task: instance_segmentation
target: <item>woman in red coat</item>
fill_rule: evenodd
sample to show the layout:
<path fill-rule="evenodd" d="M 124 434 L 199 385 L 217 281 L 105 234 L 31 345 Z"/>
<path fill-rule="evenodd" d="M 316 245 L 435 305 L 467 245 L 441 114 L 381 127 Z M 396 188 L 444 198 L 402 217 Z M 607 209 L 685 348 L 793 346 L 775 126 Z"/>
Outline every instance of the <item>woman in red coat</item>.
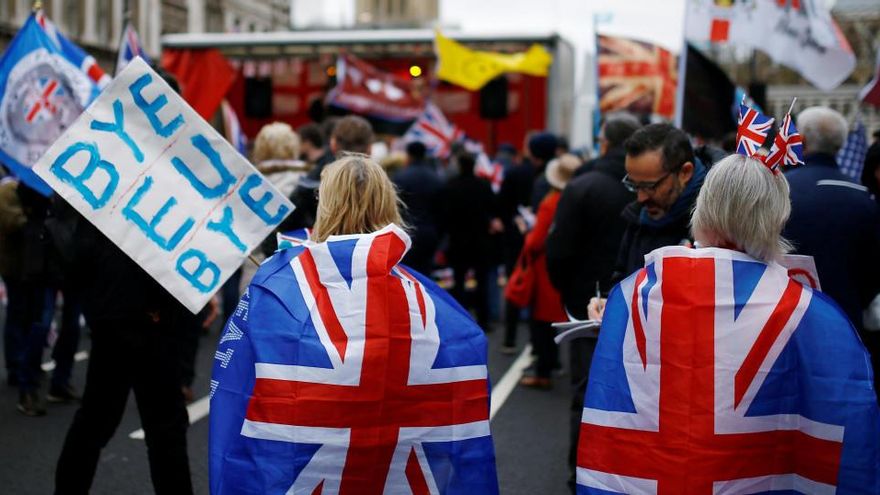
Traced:
<path fill-rule="evenodd" d="M 524 386 L 545 389 L 552 388 L 551 376 L 553 368 L 558 361 L 558 348 L 553 339 L 554 333 L 551 323 L 567 320 L 561 296 L 550 281 L 546 265 L 546 240 L 553 221 L 562 190 L 581 165 L 581 161 L 574 155 L 566 154 L 550 162 L 545 170 L 545 176 L 551 188 L 538 207 L 535 225 L 525 238 L 522 255 L 527 257 L 529 269 L 533 271 L 534 286 L 532 292 L 530 329 L 532 342 L 537 358 L 534 375 L 523 377 L 519 384 Z"/>

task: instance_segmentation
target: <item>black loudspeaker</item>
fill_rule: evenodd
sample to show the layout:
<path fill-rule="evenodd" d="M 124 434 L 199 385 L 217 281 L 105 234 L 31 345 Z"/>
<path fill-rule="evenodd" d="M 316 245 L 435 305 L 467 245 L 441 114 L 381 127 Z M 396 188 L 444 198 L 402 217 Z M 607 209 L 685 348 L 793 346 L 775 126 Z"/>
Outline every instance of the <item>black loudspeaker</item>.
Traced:
<path fill-rule="evenodd" d="M 766 99 L 767 86 L 765 83 L 753 82 L 748 85 L 748 94 L 759 107 L 763 109 L 764 113 L 769 114 L 770 110 L 767 106 L 767 97 Z"/>
<path fill-rule="evenodd" d="M 508 81 L 506 77 L 502 75 L 492 80 L 480 89 L 480 118 L 491 120 L 507 118 L 508 112 Z"/>
<path fill-rule="evenodd" d="M 262 78 L 245 78 L 245 116 L 252 118 L 268 118 L 272 116 L 272 82 L 271 78 L 266 77 Z"/>

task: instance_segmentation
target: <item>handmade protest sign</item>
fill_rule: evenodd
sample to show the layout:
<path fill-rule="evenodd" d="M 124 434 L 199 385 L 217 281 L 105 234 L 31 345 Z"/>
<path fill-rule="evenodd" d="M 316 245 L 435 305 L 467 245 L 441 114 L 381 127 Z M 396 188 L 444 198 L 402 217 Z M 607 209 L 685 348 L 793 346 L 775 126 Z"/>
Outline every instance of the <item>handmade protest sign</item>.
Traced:
<path fill-rule="evenodd" d="M 189 107 L 141 58 L 130 63 L 79 118 L 49 149 L 33 168 L 36 173 L 192 312 L 198 312 L 253 248 L 265 238 L 293 209 L 293 205 L 218 133 Z"/>

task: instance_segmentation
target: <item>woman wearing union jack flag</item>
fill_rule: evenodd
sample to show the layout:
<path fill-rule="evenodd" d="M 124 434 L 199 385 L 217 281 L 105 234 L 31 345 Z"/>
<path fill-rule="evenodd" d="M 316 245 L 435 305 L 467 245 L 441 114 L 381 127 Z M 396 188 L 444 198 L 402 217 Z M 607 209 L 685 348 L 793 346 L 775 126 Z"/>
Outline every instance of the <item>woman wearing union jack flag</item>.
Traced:
<path fill-rule="evenodd" d="M 593 358 L 582 418 L 577 471 L 578 493 L 681 494 L 797 493 L 802 494 L 880 494 L 880 418 L 869 357 L 854 328 L 840 307 L 817 289 L 801 283 L 784 255 L 791 247 L 780 235 L 791 211 L 787 179 L 765 163 L 749 156 L 731 155 L 712 167 L 698 196 L 691 223 L 699 249 L 676 246 L 660 248 L 645 256 L 645 266 L 613 288 L 604 312 L 599 340 Z"/>
<path fill-rule="evenodd" d="M 277 252 L 261 266 L 227 324 L 216 354 L 212 385 L 210 441 L 210 481 L 212 494 L 474 494 L 498 494 L 493 444 L 489 428 L 489 386 L 486 362 L 487 342 L 482 330 L 450 296 L 421 274 L 399 263 L 412 243 L 401 225 L 398 194 L 382 168 L 368 157 L 358 154 L 345 156 L 325 168 L 319 188 L 317 218 L 309 241 Z"/>

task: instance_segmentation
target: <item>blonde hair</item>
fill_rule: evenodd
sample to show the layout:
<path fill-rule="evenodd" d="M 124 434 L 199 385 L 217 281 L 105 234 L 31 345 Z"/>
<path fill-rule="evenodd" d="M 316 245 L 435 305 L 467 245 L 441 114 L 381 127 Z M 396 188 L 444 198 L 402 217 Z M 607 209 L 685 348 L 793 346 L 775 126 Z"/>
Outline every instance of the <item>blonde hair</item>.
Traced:
<path fill-rule="evenodd" d="M 273 122 L 262 127 L 255 139 L 252 161 L 257 165 L 261 162 L 269 160 L 293 160 L 299 158 L 300 150 L 300 138 L 294 131 L 290 125 L 280 122 Z"/>
<path fill-rule="evenodd" d="M 692 229 L 722 241 L 731 243 L 751 256 L 764 262 L 777 261 L 791 249 L 791 245 L 780 235 L 791 211 L 788 182 L 783 174 L 773 174 L 761 161 L 735 153 L 723 159 L 711 168 L 697 198 L 691 222 Z"/>
<path fill-rule="evenodd" d="M 317 215 L 311 238 L 316 242 L 325 242 L 330 235 L 358 234 L 374 232 L 392 223 L 404 227 L 400 212 L 400 201 L 394 186 L 381 166 L 365 154 L 345 154 L 322 171 Z"/>

